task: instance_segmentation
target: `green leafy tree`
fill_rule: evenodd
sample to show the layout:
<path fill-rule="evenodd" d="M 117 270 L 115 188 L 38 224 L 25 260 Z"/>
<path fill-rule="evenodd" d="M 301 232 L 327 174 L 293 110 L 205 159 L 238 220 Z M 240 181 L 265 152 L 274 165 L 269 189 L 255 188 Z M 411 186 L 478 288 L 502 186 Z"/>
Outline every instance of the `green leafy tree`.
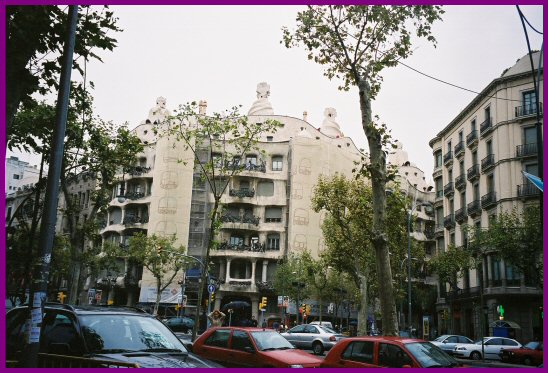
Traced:
<path fill-rule="evenodd" d="M 242 172 L 260 171 L 266 164 L 245 164 L 246 155 L 252 151 L 264 156 L 264 151 L 257 146 L 259 140 L 266 134 L 274 134 L 281 125 L 278 121 L 266 120 L 261 123 L 250 122 L 247 117 L 240 115 L 238 107 L 234 107 L 222 113 L 214 113 L 210 116 L 199 114 L 199 109 L 197 103 L 193 102 L 181 106 L 162 125 L 161 136 L 171 136 L 183 144 L 185 151 L 189 151 L 193 155 L 195 173 L 198 173 L 207 186 L 213 199 L 210 214 L 210 225 L 207 233 L 208 239 L 206 251 L 204 257 L 204 263 L 209 264 L 211 250 L 216 248 L 219 243 L 215 240 L 215 236 L 221 223 L 220 216 L 222 209 L 221 199 L 224 194 L 231 179 Z M 196 312 L 193 339 L 198 329 L 200 312 Z M 200 288 L 198 292 L 198 305 L 202 303 L 204 289 Z M 208 270 L 201 273 L 201 284 L 206 284 Z"/>
<path fill-rule="evenodd" d="M 368 306 L 370 302 L 367 294 L 372 293 L 375 297 L 385 285 L 378 273 L 375 263 L 374 242 L 375 234 L 373 226 L 374 216 L 372 198 L 372 188 L 364 178 L 348 179 L 343 175 L 336 175 L 330 178 L 320 177 L 314 191 L 312 199 L 312 207 L 317 212 L 324 210 L 328 213 L 322 227 L 323 234 L 327 249 L 322 255 L 327 264 L 341 272 L 347 273 L 360 291 L 361 297 L 358 303 L 358 333 L 365 334 L 366 328 Z M 406 220 L 407 222 L 406 199 L 398 194 L 389 194 L 386 224 L 386 230 L 388 237 L 388 247 L 391 254 L 390 259 L 397 272 L 401 269 L 399 264 L 406 255 L 407 241 Z M 412 256 L 422 261 L 424 257 L 424 250 L 418 245 L 412 245 Z"/>
<path fill-rule="evenodd" d="M 324 74 L 329 79 L 337 78 L 342 81 L 340 90 L 348 90 L 352 87 L 357 87 L 361 114 L 362 127 L 367 138 L 369 149 L 369 162 L 363 164 L 360 171 L 371 177 L 374 214 L 372 225 L 374 255 L 378 277 L 383 286 L 379 288 L 380 303 L 385 335 L 397 335 L 398 329 L 393 291 L 392 276 L 388 247 L 389 243 L 386 231 L 386 206 L 385 187 L 390 178 L 386 165 L 386 146 L 390 137 L 386 126 L 377 124 L 372 117 L 371 101 L 375 98 L 380 89 L 382 78 L 380 74 L 384 68 L 395 66 L 398 60 L 406 58 L 412 54 L 412 36 L 421 37 L 435 44 L 436 40 L 431 31 L 431 25 L 440 18 L 443 11 L 439 6 L 309 6 L 307 10 L 298 13 L 296 30 L 283 29 L 283 42 L 287 48 L 303 45 L 308 53 L 308 59 L 326 67 Z"/>
<path fill-rule="evenodd" d="M 439 253 L 430 260 L 428 264 L 431 270 L 438 275 L 439 280 L 443 283 L 449 283 L 451 288 L 455 291 L 458 287 L 458 279 L 462 277 L 465 270 L 474 268 L 475 264 L 474 258 L 471 254 L 471 252 L 461 247 L 456 247 L 452 245 L 449 245 L 446 251 Z"/>
<path fill-rule="evenodd" d="M 307 280 L 307 272 L 304 266 L 302 253 L 291 253 L 285 258 L 277 263 L 276 270 L 273 281 L 274 287 L 279 295 L 287 296 L 295 303 L 297 311 L 300 306 L 297 302 L 297 300 L 301 303 L 309 298 L 311 292 L 310 285 Z"/>
<path fill-rule="evenodd" d="M 156 299 L 153 314 L 157 316 L 161 297 L 161 293 L 171 284 L 178 273 L 187 264 L 184 255 L 187 251 L 183 246 L 175 247 L 175 242 L 176 238 L 174 236 L 166 237 L 162 237 L 155 235 L 148 236 L 142 233 L 137 233 L 130 238 L 127 256 L 136 262 L 142 265 L 149 270 L 156 280 Z"/>
<path fill-rule="evenodd" d="M 34 93 L 42 95 L 50 93 L 58 88 L 61 64 L 68 20 L 67 14 L 64 7 L 58 6 L 6 6 L 6 53 L 9 57 L 6 61 L 6 130 L 8 139 L 15 133 L 24 134 L 24 129 L 17 128 L 13 123 L 16 114 L 19 109 L 35 103 Z M 116 24 L 117 20 L 108 7 L 98 8 L 93 8 L 89 6 L 80 6 L 79 11 L 75 45 L 73 67 L 83 76 L 87 60 L 93 59 L 101 61 L 98 50 L 112 50 L 117 44 L 112 34 L 122 31 Z M 31 132 L 41 131 L 39 127 L 34 127 Z"/>

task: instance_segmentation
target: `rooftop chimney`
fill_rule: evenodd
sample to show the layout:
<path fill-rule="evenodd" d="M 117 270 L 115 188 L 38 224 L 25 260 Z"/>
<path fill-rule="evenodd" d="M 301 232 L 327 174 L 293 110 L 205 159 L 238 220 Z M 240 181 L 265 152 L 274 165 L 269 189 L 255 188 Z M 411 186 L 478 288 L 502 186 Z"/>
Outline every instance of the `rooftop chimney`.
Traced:
<path fill-rule="evenodd" d="M 303 114 L 303 121 L 307 121 L 307 115 L 308 115 L 307 111 L 304 111 Z"/>
<path fill-rule="evenodd" d="M 202 115 L 206 115 L 207 107 L 207 101 L 205 100 L 200 100 L 199 103 L 199 114 Z"/>

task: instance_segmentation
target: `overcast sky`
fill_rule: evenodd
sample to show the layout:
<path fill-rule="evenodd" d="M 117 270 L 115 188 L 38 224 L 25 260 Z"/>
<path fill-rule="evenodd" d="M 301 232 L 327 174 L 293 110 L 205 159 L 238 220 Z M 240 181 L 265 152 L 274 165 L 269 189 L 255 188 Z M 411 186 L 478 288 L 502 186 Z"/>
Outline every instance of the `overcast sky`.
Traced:
<path fill-rule="evenodd" d="M 256 97 L 256 84 L 263 81 L 268 82 L 271 88 L 270 101 L 276 114 L 301 118 L 303 111 L 308 111 L 308 121 L 318 128 L 321 124 L 325 107 L 337 109 L 337 121 L 345 135 L 350 136 L 359 147 L 366 148 L 366 140 L 361 127 L 357 89 L 343 92 L 337 90 L 338 81 L 330 81 L 324 77 L 322 67 L 308 60 L 303 49 L 287 49 L 280 43 L 282 26 L 294 27 L 296 12 L 303 7 L 287 6 L 115 6 L 111 8 L 119 18 L 119 25 L 124 31 L 116 35 L 118 46 L 113 52 L 100 52 L 104 63 L 92 62 L 87 65 L 87 78 L 95 83 L 95 113 L 104 119 L 122 123 L 127 121 L 132 129 L 145 119 L 158 96 L 166 97 L 169 110 L 184 102 L 205 99 L 208 103 L 208 113 L 222 111 L 235 105 L 243 105 L 242 111 L 245 115 Z M 416 51 L 405 63 L 429 75 L 478 92 L 528 52 L 521 22 L 515 6 L 445 6 L 443 21 L 435 24 L 432 30 L 438 41 L 437 49 L 422 39 L 415 44 Z M 392 129 L 393 136 L 402 142 L 411 160 L 431 178 L 433 158 L 428 142 L 460 112 L 476 95 L 438 82 L 400 65 L 383 71 L 384 81 L 379 97 L 372 104 L 373 112 Z M 538 30 L 543 31 L 543 8 L 539 6 L 520 6 L 530 23 Z M 528 29 L 532 49 L 540 49 L 543 37 Z"/>

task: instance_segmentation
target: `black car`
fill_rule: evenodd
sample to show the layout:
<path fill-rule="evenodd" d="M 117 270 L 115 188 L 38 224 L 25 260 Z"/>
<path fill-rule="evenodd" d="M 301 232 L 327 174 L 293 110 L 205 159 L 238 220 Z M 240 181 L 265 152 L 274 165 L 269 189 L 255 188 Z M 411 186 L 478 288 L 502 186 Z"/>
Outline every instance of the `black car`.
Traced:
<path fill-rule="evenodd" d="M 40 339 L 40 353 L 85 358 L 122 364 L 134 364 L 139 367 L 208 368 L 218 368 L 222 366 L 190 353 L 179 339 L 160 321 L 153 316 L 141 310 L 128 307 L 104 306 L 75 306 L 47 303 L 44 309 Z M 22 362 L 25 336 L 27 307 L 17 307 L 6 313 L 6 360 Z"/>
<path fill-rule="evenodd" d="M 177 332 L 188 333 L 194 326 L 194 320 L 188 317 L 175 317 L 167 319 L 163 321 L 165 325 L 167 325 L 173 332 Z"/>

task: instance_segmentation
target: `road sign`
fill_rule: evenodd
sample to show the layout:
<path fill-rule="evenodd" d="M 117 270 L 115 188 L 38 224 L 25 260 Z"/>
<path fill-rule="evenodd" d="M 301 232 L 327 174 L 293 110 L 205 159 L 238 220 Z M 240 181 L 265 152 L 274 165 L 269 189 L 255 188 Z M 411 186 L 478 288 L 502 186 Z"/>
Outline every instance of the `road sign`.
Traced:
<path fill-rule="evenodd" d="M 215 286 L 211 284 L 209 285 L 208 286 L 208 291 L 210 294 L 214 292 L 215 290 Z"/>

